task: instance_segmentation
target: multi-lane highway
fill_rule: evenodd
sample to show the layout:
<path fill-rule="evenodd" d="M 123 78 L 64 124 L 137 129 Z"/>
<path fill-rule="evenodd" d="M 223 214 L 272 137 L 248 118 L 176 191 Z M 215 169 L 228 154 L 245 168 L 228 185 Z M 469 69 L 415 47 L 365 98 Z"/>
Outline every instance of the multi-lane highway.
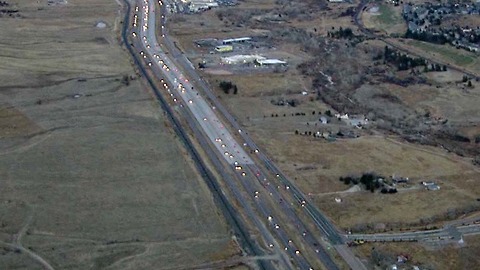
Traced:
<path fill-rule="evenodd" d="M 146 63 L 159 77 L 166 93 L 176 105 L 183 110 L 183 115 L 190 116 L 194 121 L 187 121 L 193 127 L 200 127 L 198 134 L 209 139 L 208 145 L 213 145 L 216 151 L 215 155 L 222 158 L 224 163 L 229 164 L 236 177 L 241 180 L 234 183 L 226 181 L 251 220 L 260 230 L 269 248 L 281 253 L 281 258 L 280 262 L 284 268 L 291 268 L 290 261 L 297 267 L 301 269 L 313 269 L 300 250 L 300 246 L 295 243 L 290 236 L 292 232 L 287 230 L 287 226 L 283 226 L 274 214 L 276 210 L 272 209 L 272 202 L 265 196 L 276 196 L 278 200 L 282 200 L 279 192 L 274 189 L 268 193 L 260 188 L 260 184 L 262 180 L 265 186 L 269 186 L 266 177 L 254 163 L 242 147 L 234 138 L 215 113 L 215 107 L 208 104 L 168 56 L 167 52 L 163 51 L 155 36 L 155 2 L 143 0 L 135 9 L 136 13 L 133 22 L 134 30 L 131 35 L 136 39 L 137 49 L 140 45 L 144 48 L 138 53 L 144 58 Z M 328 269 L 338 269 L 330 257 L 319 245 L 289 206 L 284 209 L 289 212 L 289 216 L 297 227 L 296 233 L 300 234 L 316 253 L 318 257 Z M 245 203 L 245 200 L 239 189 L 243 190 L 251 200 L 250 204 Z M 255 206 L 253 211 L 249 205 Z M 261 229 L 265 227 L 269 228 L 267 230 Z"/>
<path fill-rule="evenodd" d="M 285 268 L 312 269 L 312 258 L 318 260 L 328 269 L 338 269 L 329 252 L 324 249 L 319 240 L 298 215 L 297 208 L 302 209 L 306 215 L 326 240 L 333 244 L 352 269 L 367 269 L 344 247 L 345 237 L 339 233 L 330 221 L 311 204 L 306 196 L 293 184 L 282 173 L 268 157 L 257 146 L 247 133 L 241 129 L 235 118 L 224 108 L 207 85 L 198 75 L 189 61 L 174 45 L 169 38 L 165 26 L 167 19 L 164 7 L 167 2 L 149 0 L 135 1 L 133 24 L 130 34 L 138 54 L 160 83 L 164 96 L 168 97 L 173 105 L 173 110 L 183 117 L 193 132 L 196 138 L 222 176 L 224 182 L 242 208 L 242 212 L 258 230 L 262 237 L 262 241 L 255 243 L 260 246 L 259 250 L 276 254 L 276 261 L 263 264 L 262 268 L 274 269 Z M 348 239 L 388 239 L 394 235 L 349 235 Z M 437 237 L 445 235 L 445 231 L 439 231 L 412 233 L 412 235 L 403 234 L 404 239 L 430 234 Z M 160 17 L 161 43 L 156 40 L 156 21 Z M 479 230 L 469 227 L 461 230 L 470 232 Z M 304 256 L 304 251 L 310 252 L 314 256 Z M 257 166 L 256 160 L 261 162 L 262 166 Z"/>
<path fill-rule="evenodd" d="M 156 2 L 147 0 L 136 2 L 131 34 L 133 42 L 145 64 L 158 78 L 164 90 L 163 94 L 171 99 L 177 113 L 182 115 L 193 131 L 195 136 L 221 174 L 226 185 L 240 204 L 245 214 L 261 233 L 265 247 L 278 255 L 278 260 L 275 265 L 263 264 L 269 268 L 292 268 L 292 264 L 298 269 L 313 269 L 310 260 L 316 258 L 315 266 L 320 262 L 328 269 L 338 269 L 328 253 L 296 213 L 294 204 L 298 204 L 312 220 L 323 236 L 338 247 L 343 243 L 343 239 L 334 227 L 279 170 L 266 155 L 260 152 L 253 140 L 243 131 L 235 120 L 214 96 L 205 83 L 196 73 L 190 62 L 176 50 L 166 34 L 165 27 L 166 19 L 164 2 L 159 1 L 160 8 L 156 13 Z M 352 269 L 365 269 L 365 267 L 346 249 L 340 252 Z M 162 44 L 157 41 L 156 32 L 156 14 L 160 17 Z M 265 172 L 254 162 L 247 152 L 254 154 L 269 171 Z M 229 130 L 231 126 L 243 141 L 239 143 Z M 220 113 L 230 123 L 228 128 L 215 113 Z M 200 92 L 192 85 L 192 80 L 205 91 Z M 210 105 L 201 94 L 206 94 L 214 105 Z M 232 176 L 224 172 L 226 166 L 232 171 Z M 304 251 L 310 252 L 309 260 L 304 255 Z M 271 179 L 272 174 L 277 176 Z"/>

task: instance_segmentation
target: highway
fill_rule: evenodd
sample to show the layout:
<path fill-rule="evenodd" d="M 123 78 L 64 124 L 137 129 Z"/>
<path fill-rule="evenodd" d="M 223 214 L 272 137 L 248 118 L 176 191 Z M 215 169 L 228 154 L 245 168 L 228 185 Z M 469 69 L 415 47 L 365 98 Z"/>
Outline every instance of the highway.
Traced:
<path fill-rule="evenodd" d="M 290 261 L 299 269 L 313 269 L 304 256 L 300 246 L 309 248 L 317 257 L 327 269 L 339 269 L 327 253 L 295 213 L 294 209 L 282 195 L 280 191 L 281 185 L 270 185 L 266 175 L 253 161 L 246 152 L 243 147 L 248 145 L 238 143 L 216 114 L 216 106 L 210 106 L 185 75 L 177 68 L 177 64 L 170 57 L 168 51 L 163 51 L 155 35 L 155 19 L 156 13 L 166 22 L 164 13 L 155 11 L 155 2 L 144 0 L 136 6 L 134 15 L 132 37 L 137 47 L 142 49 L 139 53 L 144 59 L 146 64 L 158 77 L 163 85 L 166 95 L 170 96 L 176 111 L 181 111 L 198 139 L 202 137 L 207 138 L 207 142 L 201 143 L 202 147 L 208 149 L 212 144 L 215 151 L 208 151 L 210 159 L 217 160 L 216 164 L 220 171 L 226 169 L 221 163 L 229 164 L 234 177 L 224 179 L 226 183 L 251 220 L 261 232 L 268 247 L 278 253 L 282 253 L 279 260 L 284 268 L 291 268 Z M 279 206 L 287 218 L 297 228 L 294 233 L 298 234 L 296 239 L 301 238 L 302 243 L 297 244 L 290 236 L 293 232 L 281 224 L 282 218 L 277 219 L 273 213 L 278 213 L 279 209 L 272 209 L 272 205 Z M 294 201 L 306 208 L 306 203 L 303 197 L 298 196 Z M 271 200 L 281 202 L 278 204 L 272 204 Z M 244 134 L 239 127 L 236 132 Z M 250 199 L 244 199 L 245 192 Z M 254 145 L 253 141 L 249 140 L 250 146 Z M 222 162 L 218 162 L 218 158 L 222 159 Z M 160 1 L 160 6 L 165 5 Z M 161 28 L 165 28 L 162 22 Z"/>
<path fill-rule="evenodd" d="M 270 203 L 260 197 L 263 192 L 259 191 L 258 183 L 260 178 L 264 181 L 266 180 L 244 150 L 236 141 L 215 113 L 215 106 L 209 106 L 184 75 L 180 71 L 172 60 L 168 57 L 168 53 L 163 51 L 156 39 L 155 32 L 155 2 L 143 0 L 137 7 L 134 19 L 134 28 L 140 31 L 132 32 L 132 36 L 138 40 L 135 44 L 142 44 L 143 49 L 138 53 L 144 58 L 147 65 L 161 77 L 160 81 L 163 85 L 164 89 L 174 103 L 177 108 L 184 108 L 183 113 L 192 128 L 198 126 L 200 131 L 195 133 L 200 137 L 205 136 L 210 141 L 201 145 L 203 148 L 213 144 L 216 151 L 215 156 L 223 158 L 223 163 L 228 163 L 239 181 L 225 181 L 233 192 L 252 221 L 261 232 L 263 237 L 268 243 L 268 247 L 284 254 L 281 261 L 286 268 L 291 268 L 290 260 L 300 269 L 313 269 L 303 255 L 299 248 L 289 236 L 292 232 L 287 232 L 281 224 L 274 218 Z M 338 269 L 326 252 L 320 250 L 318 243 L 304 229 L 302 235 L 314 248 L 317 255 L 328 269 Z M 246 200 L 239 190 L 244 190 L 252 199 Z M 299 219 L 294 219 L 299 228 L 305 228 Z M 291 208 L 287 208 L 291 212 L 292 218 L 297 218 Z M 251 208 L 247 201 L 253 202 L 255 210 Z M 274 192 L 279 197 L 277 190 L 270 193 L 272 197 Z M 269 230 L 262 229 L 265 223 Z"/>
<path fill-rule="evenodd" d="M 271 159 L 262 152 L 247 132 L 242 132 L 241 126 L 222 104 L 211 90 L 211 87 L 200 77 L 189 60 L 180 52 L 168 37 L 166 30 L 164 30 L 164 44 L 182 67 L 192 81 L 196 83 L 205 95 L 215 107 L 217 112 L 221 113 L 224 118 L 233 129 L 239 131 L 237 135 L 243 140 L 243 146 L 248 149 L 250 153 L 254 153 L 256 156 L 269 171 L 276 176 L 275 182 L 285 188 L 289 187 L 288 191 L 290 199 L 299 203 L 305 201 L 304 208 L 305 213 L 312 218 L 312 220 L 322 233 L 326 237 L 334 244 L 343 244 L 344 240 L 335 227 L 329 220 L 312 205 L 308 199 L 281 171 L 273 162 Z M 167 17 L 163 17 L 162 23 L 165 24 Z"/>
<path fill-rule="evenodd" d="M 342 234 L 340 234 L 331 221 L 317 209 L 301 191 L 282 172 L 267 155 L 262 152 L 248 134 L 248 132 L 243 132 L 241 126 L 222 104 L 211 90 L 212 88 L 197 73 L 193 65 L 169 38 L 167 30 L 165 26 L 162 30 L 162 35 L 163 45 L 168 48 L 169 53 L 183 69 L 183 70 L 196 85 L 215 107 L 217 112 L 221 113 L 223 117 L 233 129 L 238 131 L 237 135 L 241 138 L 244 146 L 260 160 L 267 170 L 277 178 L 270 180 L 272 186 L 283 187 L 287 192 L 288 199 L 282 199 L 276 192 L 271 190 L 276 201 L 280 203 L 283 201 L 292 201 L 301 204 L 306 215 L 311 218 L 310 222 L 314 224 L 325 239 L 335 246 L 340 255 L 349 265 L 353 269 L 366 269 L 365 267 L 346 246 L 346 241 Z M 162 16 L 161 25 L 165 25 L 167 20 L 167 16 Z M 263 186 L 263 178 L 257 178 Z M 315 252 L 319 249 L 314 247 Z M 254 171 L 259 170 L 255 167 Z"/>
<path fill-rule="evenodd" d="M 173 105 L 172 111 L 182 116 L 192 130 L 193 134 L 221 175 L 224 183 L 235 197 L 236 202 L 240 204 L 242 212 L 259 231 L 263 239 L 254 243 L 258 246 L 253 248 L 256 255 L 264 255 L 263 252 L 273 253 L 275 260 L 261 263 L 260 267 L 266 269 L 313 269 L 310 262 L 303 255 L 303 249 L 308 249 L 328 269 L 338 269 L 328 253 L 320 244 L 319 239 L 308 229 L 303 220 L 298 217 L 295 208 L 303 209 L 324 238 L 332 244 L 352 269 L 366 269 L 343 244 L 348 240 L 360 235 L 343 236 L 328 219 L 311 204 L 308 199 L 275 165 L 259 148 L 218 100 L 208 86 L 198 75 L 193 66 L 169 39 L 165 26 L 167 19 L 163 2 L 159 0 L 160 10 L 153 0 L 143 0 L 136 2 L 132 31 L 128 32 L 140 58 L 144 59 L 144 65 L 153 72 L 162 86 L 162 95 L 168 97 Z M 157 42 L 156 29 L 156 15 L 161 17 L 160 22 L 162 43 Z M 286 220 L 297 229 L 294 232 L 282 223 Z M 268 171 L 264 172 L 255 160 L 260 160 Z M 203 97 L 207 96 L 213 107 Z M 283 213 L 278 219 L 275 213 Z M 235 134 L 230 133 L 232 126 Z M 251 236 L 243 235 L 246 239 Z M 296 208 L 293 203 L 299 204 Z M 374 235 L 378 237 L 389 237 Z"/>

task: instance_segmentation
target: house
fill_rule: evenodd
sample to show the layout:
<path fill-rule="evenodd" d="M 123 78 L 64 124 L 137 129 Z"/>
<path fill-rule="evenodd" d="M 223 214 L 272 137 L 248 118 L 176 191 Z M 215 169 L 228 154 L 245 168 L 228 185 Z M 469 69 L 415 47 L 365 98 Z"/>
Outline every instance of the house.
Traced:
<path fill-rule="evenodd" d="M 432 185 L 428 185 L 427 184 L 426 189 L 430 191 L 435 191 L 441 189 L 439 188 L 441 187 L 436 184 L 430 184 Z"/>
<path fill-rule="evenodd" d="M 328 119 L 324 116 L 321 116 L 319 120 L 321 124 L 327 124 L 328 123 Z"/>
<path fill-rule="evenodd" d="M 334 115 L 336 116 L 334 117 L 337 117 L 339 119 L 346 119 L 344 120 L 348 119 L 349 119 L 349 118 L 348 114 L 346 114 L 342 115 L 338 113 Z"/>
<path fill-rule="evenodd" d="M 392 182 L 396 184 L 401 183 L 408 183 L 409 179 L 408 177 L 398 177 L 394 175 L 392 177 Z"/>

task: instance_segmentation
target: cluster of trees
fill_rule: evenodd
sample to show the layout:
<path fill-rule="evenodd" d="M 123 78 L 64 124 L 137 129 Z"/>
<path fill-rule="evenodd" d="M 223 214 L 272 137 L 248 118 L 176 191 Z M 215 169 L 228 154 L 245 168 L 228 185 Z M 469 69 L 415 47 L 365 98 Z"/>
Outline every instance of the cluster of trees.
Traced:
<path fill-rule="evenodd" d="M 354 184 L 354 185 L 361 184 L 365 187 L 366 190 L 370 190 L 373 193 L 377 188 L 378 190 L 381 186 L 382 188 L 382 184 L 379 180 L 383 178 L 373 173 L 363 173 L 361 177 L 348 176 L 346 177 L 340 177 L 339 180 L 347 185 Z"/>
<path fill-rule="evenodd" d="M 448 29 L 450 30 L 438 29 L 439 33 L 434 32 L 430 31 L 412 31 L 408 29 L 405 34 L 405 38 L 408 38 L 427 42 L 437 44 L 443 45 L 447 43 L 452 42 L 460 47 L 458 40 L 464 39 L 469 42 L 475 44 L 480 42 L 480 36 L 477 32 L 473 31 L 469 32 L 466 36 L 462 28 L 457 28 L 455 29 Z"/>
<path fill-rule="evenodd" d="M 423 58 L 417 58 L 411 57 L 406 54 L 398 52 L 398 51 L 387 46 L 385 46 L 384 55 L 384 61 L 392 64 L 396 65 L 399 71 L 406 70 L 417 67 L 418 66 L 426 66 L 427 64 L 426 60 Z"/>
<path fill-rule="evenodd" d="M 231 89 L 233 89 L 233 94 L 235 94 L 235 96 L 238 92 L 238 87 L 236 85 L 229 81 L 222 81 L 219 83 L 219 87 L 223 90 L 225 94 L 229 94 Z"/>
<path fill-rule="evenodd" d="M 342 39 L 340 38 L 349 39 L 355 37 L 355 36 L 350 28 L 345 28 L 344 30 L 341 26 L 338 31 L 329 31 L 327 32 L 327 36 L 333 38 Z"/>
<path fill-rule="evenodd" d="M 3 6 L 1 7 L 5 6 L 9 6 L 9 3 L 6 1 L 0 1 L 0 6 Z"/>
<path fill-rule="evenodd" d="M 405 34 L 405 38 L 408 38 L 427 42 L 436 44 L 440 44 L 442 45 L 448 42 L 447 38 L 443 35 L 440 35 L 425 31 L 412 31 L 408 29 Z"/>
<path fill-rule="evenodd" d="M 467 83 L 467 86 L 471 88 L 472 86 L 473 88 L 473 85 L 471 81 L 468 77 L 469 76 L 464 75 L 462 78 L 462 82 L 465 83 Z"/>

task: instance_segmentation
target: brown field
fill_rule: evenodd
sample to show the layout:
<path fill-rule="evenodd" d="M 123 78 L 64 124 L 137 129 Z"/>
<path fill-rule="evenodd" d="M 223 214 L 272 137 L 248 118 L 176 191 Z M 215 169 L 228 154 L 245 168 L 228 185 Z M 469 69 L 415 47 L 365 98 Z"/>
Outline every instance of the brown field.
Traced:
<path fill-rule="evenodd" d="M 444 214 L 453 209 L 477 209 L 480 189 L 474 185 L 478 174 L 478 168 L 473 167 L 469 159 L 463 159 L 438 148 L 409 144 L 394 136 L 380 135 L 376 130 L 353 130 L 360 135 L 359 139 L 342 139 L 330 143 L 323 139 L 294 134 L 295 130 L 303 131 L 331 131 L 335 133 L 340 129 L 352 130 L 336 120 L 325 126 L 318 125 L 319 111 L 323 113 L 331 108 L 316 98 L 316 94 L 311 91 L 312 80 L 303 76 L 293 66 L 286 73 L 235 75 L 209 73 L 205 76 L 216 93 L 262 148 L 303 191 L 310 194 L 313 201 L 323 210 L 343 229 L 362 224 L 386 223 L 389 229 L 405 229 L 421 219 L 435 221 L 447 219 Z M 427 80 L 425 84 L 402 86 L 387 83 L 375 84 L 364 84 L 354 97 L 368 94 L 370 90 L 380 90 L 402 100 L 399 107 L 408 108 L 407 113 L 424 114 L 429 111 L 433 116 L 446 118 L 459 128 L 465 123 L 478 121 L 480 115 L 476 109 L 479 98 L 475 90 L 478 86 L 468 90 L 461 84 L 456 84 L 462 74 L 453 71 L 425 73 Z M 368 192 L 343 192 L 349 188 L 337 180 L 341 176 L 363 173 L 373 171 L 385 176 L 398 175 L 409 177 L 415 182 L 395 195 L 372 194 Z M 388 33 L 403 33 L 406 25 L 400 15 L 400 7 L 386 4 L 380 8 L 380 14 L 365 18 L 375 28 Z M 318 25 L 321 32 L 336 27 L 349 25 L 349 17 L 337 18 L 340 9 L 333 9 L 331 16 L 315 18 L 315 23 L 298 20 L 289 21 L 282 24 L 303 28 L 311 33 L 313 25 Z M 237 95 L 223 93 L 217 85 L 223 80 L 234 82 L 240 90 Z M 441 186 L 441 191 L 427 192 L 419 186 L 419 181 L 435 179 Z M 245 35 L 248 28 L 240 29 L 232 26 L 222 32 L 228 37 Z M 312 59 L 292 46 L 288 51 L 275 43 L 278 48 L 297 56 L 298 61 Z M 178 39 L 188 44 L 198 37 L 188 37 L 188 33 L 177 26 Z M 275 106 L 272 102 L 281 99 L 297 99 L 297 106 Z M 379 41 L 371 40 L 365 42 L 381 51 L 386 44 Z M 211 26 L 215 25 L 212 14 L 205 13 L 206 22 Z M 465 127 L 464 133 L 473 138 L 477 130 Z M 203 39 L 217 33 L 206 26 Z M 343 204 L 334 203 L 334 197 L 343 197 Z M 306 116 L 291 116 L 300 111 Z M 191 17 L 185 17 L 188 26 Z M 301 91 L 307 91 L 307 95 L 302 95 Z M 192 22 L 198 22 L 196 17 Z"/>
<path fill-rule="evenodd" d="M 16 1 L 23 18 L 0 18 L 0 92 L 2 99 L 0 106 L 0 174 L 1 181 L 0 204 L 0 269 L 42 269 L 40 257 L 56 269 L 151 269 L 194 268 L 207 262 L 225 260 L 238 253 L 238 248 L 229 235 L 228 228 L 207 187 L 195 170 L 179 141 L 175 139 L 158 105 L 147 88 L 138 80 L 129 60 L 129 55 L 117 44 L 119 5 L 114 1 L 82 0 L 70 0 L 66 6 L 53 6 L 38 10 L 46 1 Z M 94 28 L 99 20 L 106 22 L 107 27 L 103 29 Z M 128 85 L 121 82 L 124 75 L 134 76 Z"/>
<path fill-rule="evenodd" d="M 412 257 L 405 267 L 409 267 L 416 265 L 423 269 L 450 270 L 476 269 L 478 267 L 480 255 L 480 236 L 466 236 L 464 239 L 467 245 L 462 247 L 453 244 L 442 248 L 433 248 L 426 247 L 419 243 L 369 243 L 355 248 L 356 252 L 363 257 L 368 257 L 371 261 L 372 257 L 372 253 L 376 251 L 383 258 L 393 264 L 396 260 L 398 255 L 403 254 Z M 385 269 L 385 267 L 373 267 L 370 269 Z"/>
<path fill-rule="evenodd" d="M 366 133 L 358 139 L 347 139 L 329 143 L 324 140 L 294 134 L 295 129 L 311 131 L 321 130 L 322 126 L 306 125 L 318 121 L 318 112 L 330 109 L 325 104 L 300 94 L 290 93 L 289 89 L 299 89 L 301 85 L 294 75 L 274 74 L 258 76 L 235 76 L 209 77 L 210 83 L 216 85 L 221 80 L 230 80 L 239 86 L 239 95 L 227 95 L 216 89 L 219 96 L 263 148 L 273 159 L 302 189 L 306 193 L 311 193 L 313 201 L 342 227 L 346 228 L 362 223 L 416 223 L 421 218 L 444 214 L 449 209 L 476 206 L 475 199 L 479 197 L 480 191 L 474 184 L 479 172 L 469 162 L 437 148 L 414 145 L 400 141 L 395 137 L 371 136 Z M 362 172 L 374 171 L 386 176 L 395 174 L 413 178 L 412 190 L 389 196 L 380 194 L 360 193 L 350 193 L 323 195 L 323 193 L 338 192 L 349 188 L 337 180 L 341 176 L 364 173 Z M 420 88 L 404 88 L 392 85 L 385 88 L 400 97 L 409 105 L 440 112 L 440 109 L 433 110 L 437 98 L 431 98 L 437 95 L 449 95 L 444 89 Z M 443 188 L 438 192 L 425 192 L 417 183 L 426 179 L 437 179 Z M 272 105 L 270 101 L 280 96 L 299 99 L 301 103 L 296 107 Z M 344 199 L 344 203 L 336 204 L 333 199 L 339 196 Z M 306 116 L 290 116 L 296 112 L 306 112 Z M 339 124 L 333 123 L 328 125 L 334 129 L 343 127 Z M 468 112 L 458 111 L 458 119 Z M 459 110 L 468 110 L 468 107 L 457 106 Z M 280 115 L 272 118 L 271 113 Z M 405 216 L 404 211 L 409 211 L 409 215 Z M 317 115 L 312 115 L 311 111 L 316 111 Z M 450 112 L 446 115 L 456 116 Z"/>

